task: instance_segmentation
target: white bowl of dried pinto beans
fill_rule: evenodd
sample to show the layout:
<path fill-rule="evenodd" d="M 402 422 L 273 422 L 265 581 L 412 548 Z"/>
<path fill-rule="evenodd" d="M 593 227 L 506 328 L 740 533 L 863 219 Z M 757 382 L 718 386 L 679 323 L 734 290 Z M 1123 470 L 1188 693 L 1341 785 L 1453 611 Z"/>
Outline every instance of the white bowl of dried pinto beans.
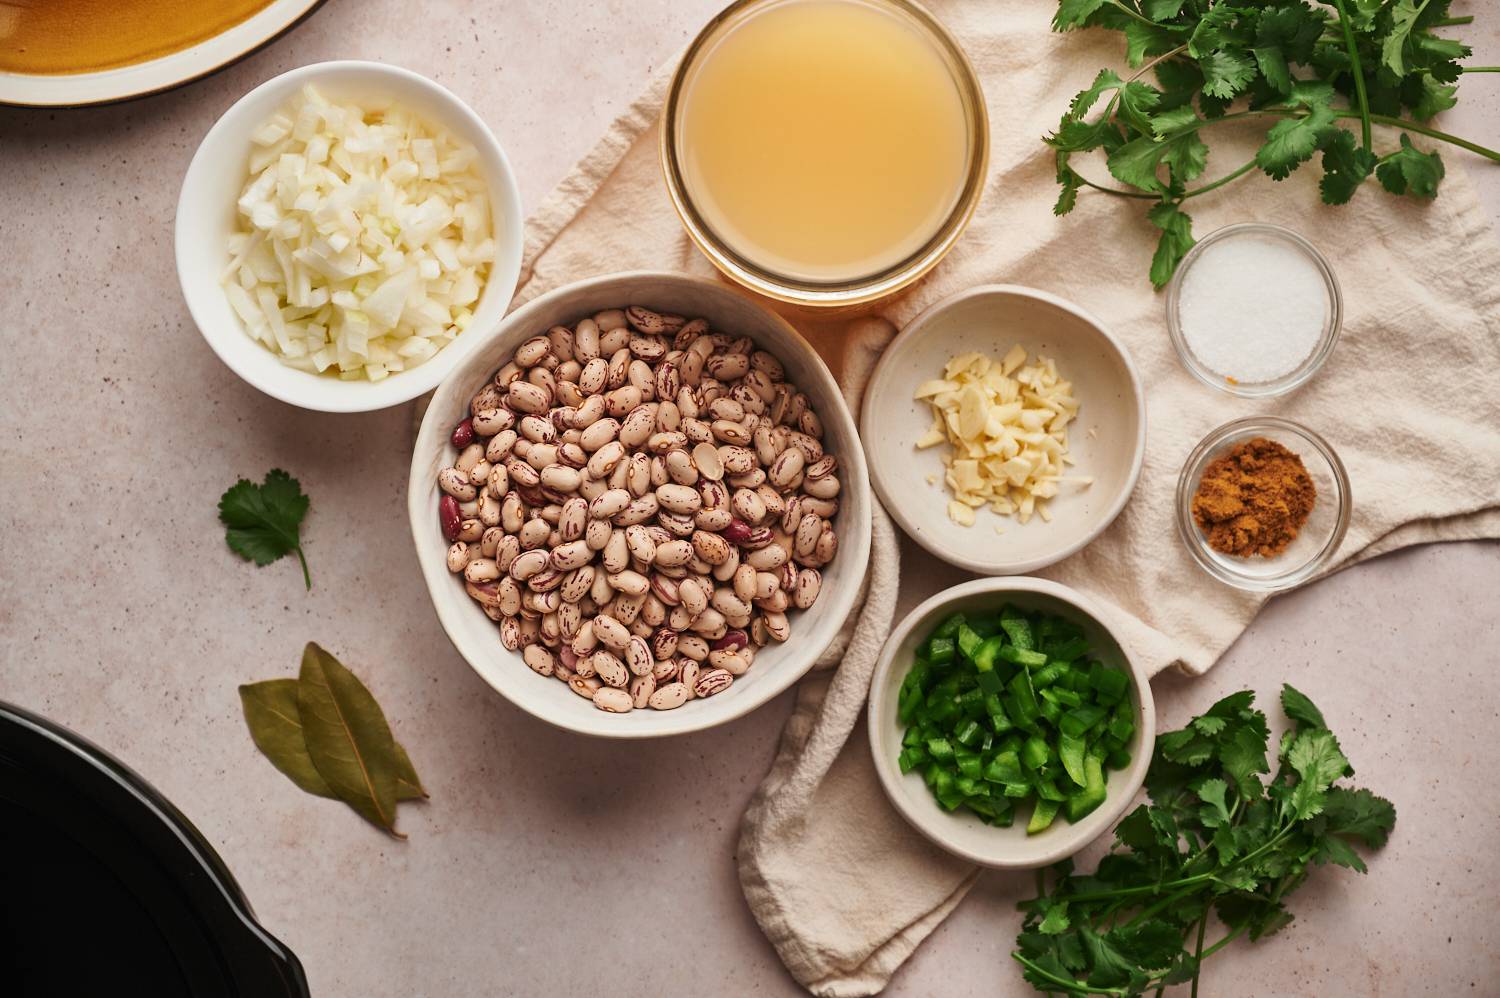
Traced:
<path fill-rule="evenodd" d="M 414 450 L 407 501 L 418 557 L 440 621 L 460 654 L 485 681 L 526 712 L 568 730 L 606 737 L 653 737 L 705 729 L 741 716 L 780 693 L 806 673 L 837 635 L 857 600 L 870 555 L 871 501 L 864 457 L 853 419 L 826 364 L 784 319 L 719 282 L 665 273 L 627 273 L 582 281 L 546 294 L 515 311 L 443 381 L 425 415 Z"/>

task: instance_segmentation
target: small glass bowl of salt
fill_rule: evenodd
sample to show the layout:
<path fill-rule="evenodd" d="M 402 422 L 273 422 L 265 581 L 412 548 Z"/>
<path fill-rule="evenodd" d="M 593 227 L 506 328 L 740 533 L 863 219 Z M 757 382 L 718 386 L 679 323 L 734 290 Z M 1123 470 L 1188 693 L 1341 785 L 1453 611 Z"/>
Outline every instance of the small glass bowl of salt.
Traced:
<path fill-rule="evenodd" d="M 1199 241 L 1183 259 L 1167 290 L 1167 323 L 1173 344 L 1187 370 L 1205 384 L 1230 394 L 1250 398 L 1266 398 L 1284 394 L 1308 381 L 1332 353 L 1341 329 L 1343 306 L 1338 282 L 1328 262 L 1312 244 L 1292 230 L 1273 224 L 1241 223 L 1220 228 Z"/>

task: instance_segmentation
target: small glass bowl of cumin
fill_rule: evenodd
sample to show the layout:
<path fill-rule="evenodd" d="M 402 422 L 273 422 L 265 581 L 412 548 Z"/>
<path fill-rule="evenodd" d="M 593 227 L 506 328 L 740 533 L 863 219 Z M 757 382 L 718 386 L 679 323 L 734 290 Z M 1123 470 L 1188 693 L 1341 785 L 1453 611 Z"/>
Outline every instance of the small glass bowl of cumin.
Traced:
<path fill-rule="evenodd" d="M 1291 420 L 1268 415 L 1233 420 L 1208 433 L 1186 460 L 1179 479 L 1176 497 L 1178 530 L 1195 563 L 1223 583 L 1252 592 L 1279 592 L 1307 582 L 1328 568 L 1348 529 L 1351 513 L 1351 491 L 1348 475 L 1338 455 L 1322 436 Z M 1205 475 L 1218 459 L 1232 455 L 1236 449 L 1258 439 L 1281 445 L 1299 459 L 1316 493 L 1310 510 L 1288 543 L 1273 554 L 1229 554 L 1215 547 L 1193 509 Z"/>

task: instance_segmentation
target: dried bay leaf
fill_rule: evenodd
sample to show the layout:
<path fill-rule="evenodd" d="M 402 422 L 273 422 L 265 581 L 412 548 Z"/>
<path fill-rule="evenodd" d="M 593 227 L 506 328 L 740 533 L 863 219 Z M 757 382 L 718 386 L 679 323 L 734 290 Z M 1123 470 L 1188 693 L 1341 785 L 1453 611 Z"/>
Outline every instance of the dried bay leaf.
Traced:
<path fill-rule="evenodd" d="M 407 800 L 426 799 L 430 796 L 423 786 L 403 745 L 396 741 L 395 748 L 397 759 L 397 801 Z"/>
<path fill-rule="evenodd" d="M 371 822 L 398 837 L 403 837 L 394 827 L 398 777 L 403 768 L 399 760 L 398 750 L 383 712 L 366 687 L 330 654 L 311 641 L 305 648 L 297 688 L 299 709 L 307 750 L 316 769 L 337 796 Z"/>
<path fill-rule="evenodd" d="M 273 765 L 304 791 L 322 797 L 338 799 L 316 768 L 307 750 L 298 705 L 298 681 L 294 679 L 276 679 L 239 686 L 244 716 L 255 744 Z"/>
<path fill-rule="evenodd" d="M 246 721 L 256 746 L 275 766 L 305 792 L 330 799 L 339 799 L 315 767 L 306 747 L 297 698 L 298 680 L 289 678 L 242 685 L 239 689 Z M 403 746 L 397 741 L 397 801 L 429 798 Z"/>

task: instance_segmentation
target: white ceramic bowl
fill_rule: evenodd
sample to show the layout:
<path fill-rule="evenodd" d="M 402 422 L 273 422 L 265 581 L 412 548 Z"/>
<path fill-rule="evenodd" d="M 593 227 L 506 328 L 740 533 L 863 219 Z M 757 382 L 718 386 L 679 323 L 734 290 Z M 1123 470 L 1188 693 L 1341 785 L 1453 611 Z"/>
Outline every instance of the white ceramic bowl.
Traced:
<path fill-rule="evenodd" d="M 1050 293 L 1017 286 L 994 285 L 974 288 L 938 302 L 913 319 L 885 351 L 864 396 L 860 423 L 874 487 L 887 509 L 906 532 L 935 556 L 972 572 L 993 575 L 1033 572 L 1077 552 L 1101 533 L 1121 511 L 1138 481 L 1144 455 L 1146 418 L 1144 394 L 1136 368 L 1125 348 L 1095 316 Z M 947 518 L 950 495 L 943 483 L 945 443 L 919 451 L 914 444 L 932 425 L 931 406 L 912 397 L 921 382 L 942 376 L 944 365 L 954 356 L 975 350 L 999 358 L 1019 342 L 1031 361 L 1041 354 L 1055 359 L 1060 375 L 1072 382 L 1081 410 L 1069 427 L 1069 449 L 1076 462 L 1070 473 L 1094 477 L 1090 487 L 1066 485 L 1050 503 L 1051 523 L 1036 515 L 1026 524 L 983 508 L 976 511 L 976 525 L 964 528 Z"/>
<path fill-rule="evenodd" d="M 1076 590 L 1042 578 L 977 579 L 942 591 L 914 609 L 894 629 L 875 668 L 867 710 L 870 745 L 879 781 L 894 806 L 917 830 L 939 846 L 976 864 L 1003 869 L 1031 869 L 1054 863 L 1074 853 L 1111 828 L 1128 809 L 1143 784 L 1155 741 L 1155 710 L 1148 679 L 1127 656 L 1120 639 L 1098 607 Z M 966 811 L 946 812 L 940 806 L 917 771 L 902 775 L 897 760 L 904 731 L 897 718 L 898 693 L 918 646 L 941 620 L 953 612 L 997 611 L 1005 604 L 1067 616 L 1082 625 L 1093 646 L 1092 654 L 1108 665 L 1123 668 L 1132 679 L 1131 699 L 1136 709 L 1136 730 L 1130 747 L 1131 761 L 1126 769 L 1108 772 L 1106 801 L 1076 825 L 1060 815 L 1045 831 L 1028 837 L 1025 827 L 1028 807 L 1010 828 L 988 826 Z"/>
<path fill-rule="evenodd" d="M 739 717 L 777 695 L 806 673 L 840 629 L 856 601 L 870 556 L 871 504 L 866 466 L 855 425 L 834 379 L 815 351 L 785 320 L 722 283 L 674 274 L 638 272 L 589 279 L 555 290 L 517 309 L 441 384 L 426 413 L 415 445 L 408 488 L 408 508 L 418 559 L 440 621 L 459 652 L 485 681 L 520 708 L 557 726 L 585 734 L 618 738 L 654 737 L 702 730 Z M 454 426 L 468 415 L 471 398 L 525 339 L 608 308 L 634 304 L 709 320 L 712 328 L 749 337 L 784 361 L 788 379 L 799 386 L 823 420 L 825 447 L 839 459 L 842 488 L 836 524 L 840 543 L 836 559 L 824 569 L 821 596 L 810 610 L 791 613 L 792 640 L 763 649 L 748 672 L 723 693 L 667 711 L 637 710 L 621 715 L 602 712 L 555 679 L 539 676 L 500 644 L 497 626 L 466 593 L 462 579 L 446 570 L 447 544 L 438 524 L 436 474 L 457 457 L 449 439 Z"/>
<path fill-rule="evenodd" d="M 399 404 L 432 390 L 501 320 L 513 294 L 519 272 L 523 235 L 519 194 L 513 172 L 493 133 L 469 107 L 444 87 L 406 69 L 372 62 L 342 61 L 308 65 L 269 80 L 236 102 L 207 133 L 188 168 L 180 195 L 175 228 L 175 251 L 179 278 L 190 313 L 213 351 L 241 378 L 268 395 L 302 408 L 333 412 L 370 411 Z M 392 98 L 476 147 L 478 168 L 489 189 L 496 257 L 467 331 L 425 363 L 377 382 L 344 380 L 290 368 L 248 334 L 226 298 L 219 279 L 230 260 L 226 241 L 235 228 L 236 202 L 247 179 L 251 132 L 308 83 L 335 99 Z"/>

